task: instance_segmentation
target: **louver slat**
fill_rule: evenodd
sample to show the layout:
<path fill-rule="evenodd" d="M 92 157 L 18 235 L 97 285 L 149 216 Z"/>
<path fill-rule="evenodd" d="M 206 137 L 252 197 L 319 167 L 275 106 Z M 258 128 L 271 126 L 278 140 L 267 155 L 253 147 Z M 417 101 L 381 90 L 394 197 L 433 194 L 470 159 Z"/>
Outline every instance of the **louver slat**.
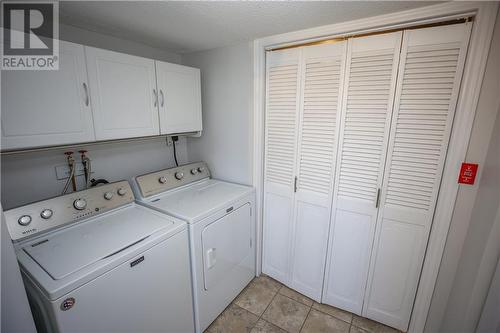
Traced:
<path fill-rule="evenodd" d="M 401 89 L 400 106 L 395 123 L 394 147 L 390 167 L 387 189 L 386 204 L 407 209 L 415 209 L 425 211 L 432 209 L 431 205 L 436 178 L 440 173 L 439 169 L 441 156 L 446 153 L 444 145 L 450 106 L 460 52 L 460 42 L 440 50 L 433 46 L 424 47 L 418 46 L 408 48 Z M 417 180 L 422 179 L 420 175 L 426 175 L 425 182 L 408 182 L 409 179 Z M 431 69 L 433 76 L 428 76 Z"/>
<path fill-rule="evenodd" d="M 341 60 L 339 56 L 335 59 L 311 60 L 305 64 L 305 70 L 304 93 L 303 97 L 304 103 L 301 122 L 299 188 L 327 195 L 333 190 L 332 178 L 336 138 L 336 129 L 339 85 L 341 68 Z"/>
<path fill-rule="evenodd" d="M 390 102 L 392 77 L 394 58 L 394 49 L 388 49 L 374 52 L 353 54 L 351 59 L 345 117 L 344 134 L 340 164 L 339 188 L 338 192 L 339 196 L 370 201 L 375 200 L 384 148 L 383 141 L 387 130 L 386 125 L 388 114 L 387 109 Z M 354 172 L 353 166 L 361 167 L 363 178 L 358 171 Z"/>
<path fill-rule="evenodd" d="M 297 96 L 298 64 L 291 64 L 289 65 L 279 65 L 269 68 L 268 73 L 268 91 L 267 114 L 266 125 L 267 129 L 266 170 L 266 181 L 286 185 L 291 185 L 293 178 L 295 146 L 297 102 Z"/>

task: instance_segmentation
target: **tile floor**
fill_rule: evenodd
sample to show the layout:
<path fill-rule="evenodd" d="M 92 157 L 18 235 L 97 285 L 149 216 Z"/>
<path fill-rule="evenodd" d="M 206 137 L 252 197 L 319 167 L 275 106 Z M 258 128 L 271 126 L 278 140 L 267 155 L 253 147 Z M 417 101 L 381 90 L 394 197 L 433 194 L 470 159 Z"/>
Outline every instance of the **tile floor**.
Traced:
<path fill-rule="evenodd" d="M 253 280 L 209 327 L 204 333 L 288 333 L 373 333 L 398 333 L 399 331 L 376 322 L 330 306 L 317 303 L 305 296 L 285 286 L 269 277 L 263 275 Z"/>

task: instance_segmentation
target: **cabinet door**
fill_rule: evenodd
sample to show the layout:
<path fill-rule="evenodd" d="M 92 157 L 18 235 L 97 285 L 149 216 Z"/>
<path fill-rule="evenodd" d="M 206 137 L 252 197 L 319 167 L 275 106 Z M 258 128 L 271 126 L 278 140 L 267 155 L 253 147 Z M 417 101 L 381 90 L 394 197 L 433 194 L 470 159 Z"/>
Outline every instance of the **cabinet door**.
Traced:
<path fill-rule="evenodd" d="M 342 109 L 343 122 L 340 135 L 338 166 L 336 174 L 334 200 L 332 216 L 331 243 L 323 298 L 324 302 L 361 315 L 377 215 L 377 204 L 378 190 L 381 186 L 390 125 L 402 32 L 349 39 L 348 44 L 345 85 Z"/>
<path fill-rule="evenodd" d="M 14 149 L 85 142 L 94 140 L 94 133 L 92 121 L 92 116 L 87 87 L 88 87 L 83 46 L 67 42 L 60 41 L 60 59 L 59 70 L 49 71 L 2 71 L 1 133 L 2 149 Z"/>
<path fill-rule="evenodd" d="M 267 90 L 266 99 L 265 165 L 264 184 L 263 239 L 263 272 L 284 283 L 289 284 L 290 268 L 290 240 L 292 233 L 295 165 L 297 152 L 297 132 L 300 83 L 299 76 L 299 48 L 285 51 L 269 53 L 266 60 L 267 66 L 266 86 Z"/>
<path fill-rule="evenodd" d="M 129 55 L 90 47 L 85 47 L 89 79 L 89 85 L 94 118 L 94 125 L 97 140 L 103 140 L 145 136 L 159 135 L 159 125 L 157 103 L 156 80 L 155 75 L 154 60 Z"/>
<path fill-rule="evenodd" d="M 325 262 L 327 251 L 330 215 L 339 127 L 339 111 L 341 107 L 341 100 L 346 41 L 333 44 L 321 45 L 302 48 L 301 65 L 301 92 L 297 171 L 297 183 L 295 197 L 295 215 L 292 251 L 292 273 L 290 287 L 320 302 L 322 292 Z"/>
<path fill-rule="evenodd" d="M 170 134 L 177 133 L 201 131 L 202 127 L 200 70 L 196 68 L 156 61 L 155 60 L 159 95 L 160 128 L 161 134 Z"/>
<path fill-rule="evenodd" d="M 424 257 L 440 184 L 467 48 L 472 23 L 405 31 L 403 42 L 394 110 L 378 220 L 375 244 L 371 262 L 370 275 L 363 315 L 405 331 L 409 321 Z"/>

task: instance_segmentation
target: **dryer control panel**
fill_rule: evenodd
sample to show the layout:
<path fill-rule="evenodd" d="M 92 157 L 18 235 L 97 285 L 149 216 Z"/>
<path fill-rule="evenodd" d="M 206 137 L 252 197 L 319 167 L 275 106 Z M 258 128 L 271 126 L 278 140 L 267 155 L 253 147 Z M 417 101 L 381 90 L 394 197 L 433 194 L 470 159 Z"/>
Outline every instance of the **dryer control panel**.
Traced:
<path fill-rule="evenodd" d="M 147 174 L 138 176 L 134 179 L 137 191 L 137 194 L 145 198 L 157 194 L 206 178 L 210 178 L 210 172 L 205 162 L 198 162 L 184 165 Z"/>
<path fill-rule="evenodd" d="M 5 212 L 6 223 L 12 240 L 17 241 L 70 223 L 101 214 L 115 208 L 134 202 L 134 196 L 128 181 L 121 181 L 92 188 L 37 202 L 9 210 Z"/>

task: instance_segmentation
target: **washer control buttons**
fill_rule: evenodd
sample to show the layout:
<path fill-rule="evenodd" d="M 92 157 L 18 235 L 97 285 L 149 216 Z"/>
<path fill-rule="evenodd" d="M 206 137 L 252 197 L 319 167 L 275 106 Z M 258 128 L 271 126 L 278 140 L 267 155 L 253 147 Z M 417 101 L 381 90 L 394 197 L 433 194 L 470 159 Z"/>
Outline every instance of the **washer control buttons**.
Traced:
<path fill-rule="evenodd" d="M 184 177 L 184 173 L 179 171 L 180 172 L 176 172 L 175 174 L 175 178 L 178 180 L 180 180 Z"/>
<path fill-rule="evenodd" d="M 117 191 L 118 195 L 123 196 L 127 194 L 127 190 L 124 188 L 119 188 Z"/>
<path fill-rule="evenodd" d="M 191 173 L 192 175 L 196 175 L 198 172 L 199 171 L 195 168 L 193 168 L 192 170 L 191 168 Z"/>
<path fill-rule="evenodd" d="M 54 212 L 50 209 L 45 209 L 41 212 L 40 216 L 44 219 L 48 219 L 52 217 L 53 213 Z"/>
<path fill-rule="evenodd" d="M 78 198 L 80 199 L 76 199 L 73 203 L 74 208 L 78 210 L 82 210 L 86 208 L 87 204 L 86 200 L 82 198 Z"/>
<path fill-rule="evenodd" d="M 108 191 L 109 192 L 104 193 L 104 198 L 107 200 L 111 200 L 113 197 L 113 193 Z"/>
<path fill-rule="evenodd" d="M 201 173 L 205 171 L 205 167 L 200 166 L 199 168 L 198 166 L 198 172 Z"/>
<path fill-rule="evenodd" d="M 30 224 L 32 220 L 31 216 L 27 215 L 22 215 L 18 220 L 19 225 L 24 226 L 26 226 Z"/>
<path fill-rule="evenodd" d="M 167 182 L 167 178 L 164 176 L 162 176 L 158 179 L 159 183 L 164 184 Z"/>

